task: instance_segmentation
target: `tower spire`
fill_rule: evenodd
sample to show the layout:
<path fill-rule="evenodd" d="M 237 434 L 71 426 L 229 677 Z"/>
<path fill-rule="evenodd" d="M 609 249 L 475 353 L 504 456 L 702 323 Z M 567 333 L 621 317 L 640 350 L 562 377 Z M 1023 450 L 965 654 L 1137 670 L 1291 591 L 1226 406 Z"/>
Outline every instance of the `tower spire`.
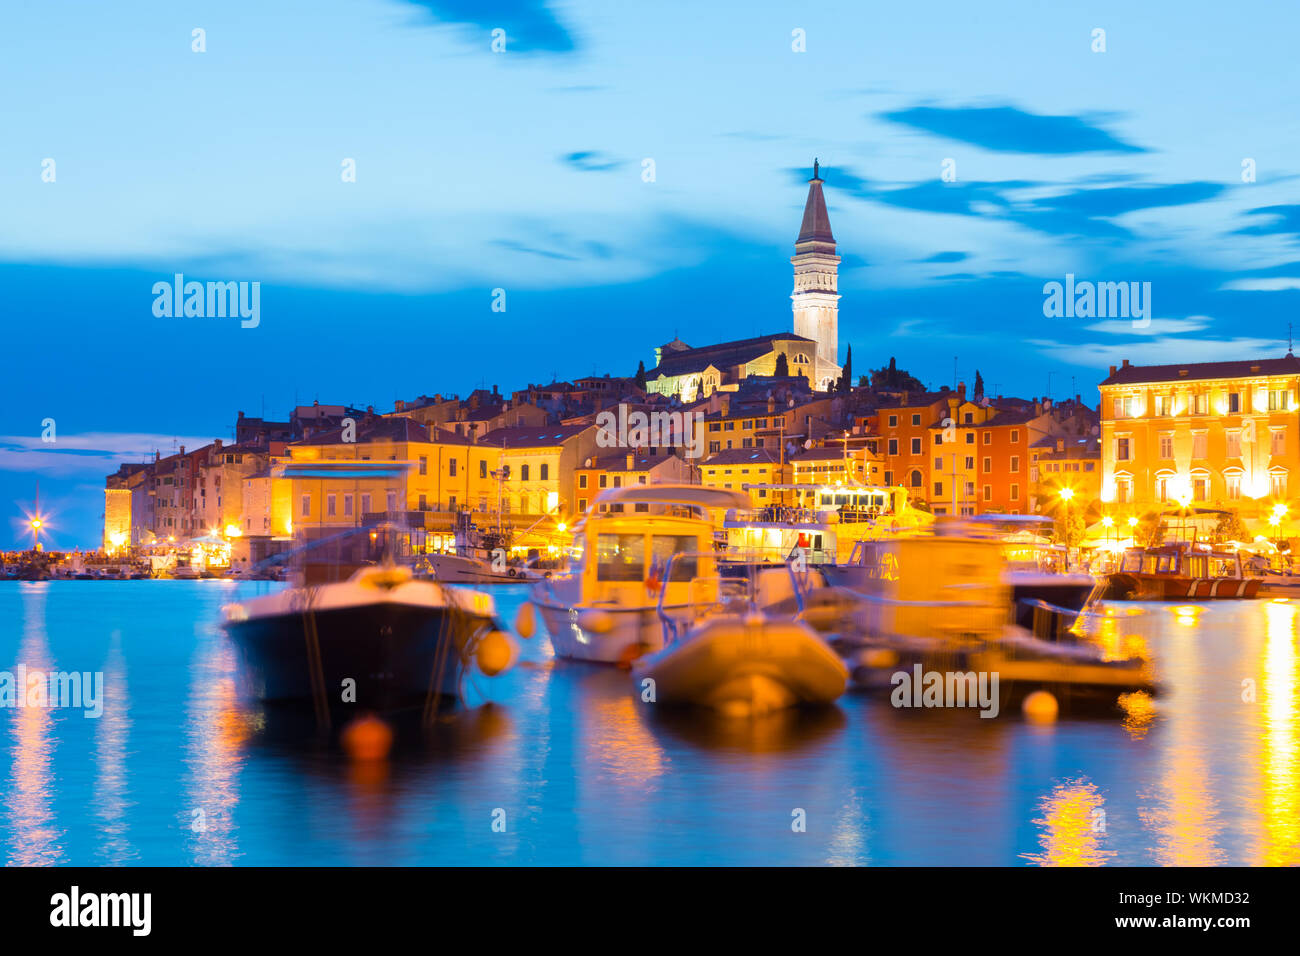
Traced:
<path fill-rule="evenodd" d="M 814 367 L 814 387 L 827 391 L 842 372 L 838 362 L 838 306 L 837 275 L 840 258 L 836 253 L 836 242 L 830 226 L 823 190 L 819 159 L 815 158 L 800 230 L 791 262 L 794 268 L 794 287 L 792 295 L 793 327 L 795 334 L 813 340 L 816 344 Z"/>

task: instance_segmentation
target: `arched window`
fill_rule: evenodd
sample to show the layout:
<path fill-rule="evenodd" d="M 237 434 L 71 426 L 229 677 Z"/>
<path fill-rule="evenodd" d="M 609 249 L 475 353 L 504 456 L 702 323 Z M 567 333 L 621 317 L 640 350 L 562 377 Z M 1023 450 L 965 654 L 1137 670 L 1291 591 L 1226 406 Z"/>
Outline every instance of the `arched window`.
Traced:
<path fill-rule="evenodd" d="M 530 473 L 530 466 L 527 464 L 522 464 L 520 468 L 520 481 L 528 481 Z"/>
<path fill-rule="evenodd" d="M 544 481 L 548 480 L 549 466 L 546 462 L 540 465 L 540 480 Z"/>
<path fill-rule="evenodd" d="M 911 487 L 916 488 L 922 487 L 923 481 L 922 473 L 918 470 L 913 470 L 910 475 L 910 481 Z"/>

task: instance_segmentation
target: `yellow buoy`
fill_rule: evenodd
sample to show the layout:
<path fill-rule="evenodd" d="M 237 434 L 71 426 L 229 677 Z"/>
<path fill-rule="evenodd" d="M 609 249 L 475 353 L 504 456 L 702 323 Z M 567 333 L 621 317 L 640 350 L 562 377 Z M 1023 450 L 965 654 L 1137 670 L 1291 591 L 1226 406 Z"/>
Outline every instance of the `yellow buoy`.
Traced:
<path fill-rule="evenodd" d="M 498 675 L 509 667 L 513 653 L 508 636 L 500 631 L 493 630 L 486 634 L 479 643 L 476 656 L 479 669 L 485 675 L 489 677 Z"/>
<path fill-rule="evenodd" d="M 1059 712 L 1059 704 L 1054 695 L 1047 691 L 1039 690 L 1028 694 L 1022 704 L 1022 711 L 1026 718 L 1032 721 L 1042 723 L 1050 723 L 1055 721 Z"/>
<path fill-rule="evenodd" d="M 535 610 L 532 604 L 526 601 L 518 609 L 515 619 L 515 629 L 517 634 L 525 640 L 529 639 L 534 635 L 536 628 L 536 619 Z"/>
<path fill-rule="evenodd" d="M 388 755 L 393 739 L 392 729 L 382 720 L 370 714 L 353 720 L 341 733 L 340 741 L 346 753 L 356 761 L 373 761 L 382 760 Z"/>

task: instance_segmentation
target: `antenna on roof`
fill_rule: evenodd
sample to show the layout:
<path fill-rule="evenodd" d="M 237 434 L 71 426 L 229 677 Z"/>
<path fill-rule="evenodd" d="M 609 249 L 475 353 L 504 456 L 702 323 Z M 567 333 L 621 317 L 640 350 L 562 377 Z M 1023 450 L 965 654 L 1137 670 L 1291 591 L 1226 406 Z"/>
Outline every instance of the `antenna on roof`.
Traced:
<path fill-rule="evenodd" d="M 1292 332 L 1293 328 L 1291 323 L 1288 323 L 1288 356 L 1292 355 L 1293 349 Z"/>

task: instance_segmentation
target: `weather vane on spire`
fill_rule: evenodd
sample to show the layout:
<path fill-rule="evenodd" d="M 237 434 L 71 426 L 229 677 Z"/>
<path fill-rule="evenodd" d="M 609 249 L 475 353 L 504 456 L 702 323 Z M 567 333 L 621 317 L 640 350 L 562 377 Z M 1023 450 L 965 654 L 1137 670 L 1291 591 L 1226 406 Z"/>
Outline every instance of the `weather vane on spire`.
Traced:
<path fill-rule="evenodd" d="M 814 174 L 813 178 L 816 179 L 820 178 L 819 175 L 819 162 L 817 158 L 815 158 L 814 163 Z"/>

